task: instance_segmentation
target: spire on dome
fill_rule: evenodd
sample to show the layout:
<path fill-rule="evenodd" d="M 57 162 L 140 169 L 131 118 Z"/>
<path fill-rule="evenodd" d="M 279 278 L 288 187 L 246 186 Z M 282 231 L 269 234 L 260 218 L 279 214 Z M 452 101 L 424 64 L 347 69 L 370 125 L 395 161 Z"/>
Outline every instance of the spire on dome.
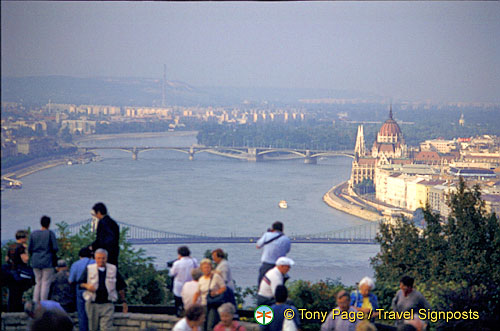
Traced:
<path fill-rule="evenodd" d="M 392 102 L 390 105 L 390 110 L 389 117 L 392 121 L 393 118 L 392 107 Z"/>

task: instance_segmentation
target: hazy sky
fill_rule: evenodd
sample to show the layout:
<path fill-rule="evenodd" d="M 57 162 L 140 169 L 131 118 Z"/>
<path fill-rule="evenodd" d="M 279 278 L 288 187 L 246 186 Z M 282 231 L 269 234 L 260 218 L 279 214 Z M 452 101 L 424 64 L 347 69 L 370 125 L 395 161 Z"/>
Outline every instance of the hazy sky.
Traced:
<path fill-rule="evenodd" d="M 300 87 L 360 90 L 398 99 L 446 101 L 475 101 L 500 102 L 500 2 L 359 2 L 229 3 L 85 2 L 1 2 L 1 25 L 2 76 L 46 75 L 162 77 L 163 64 L 167 64 L 167 77 L 197 86 L 285 87 Z"/>

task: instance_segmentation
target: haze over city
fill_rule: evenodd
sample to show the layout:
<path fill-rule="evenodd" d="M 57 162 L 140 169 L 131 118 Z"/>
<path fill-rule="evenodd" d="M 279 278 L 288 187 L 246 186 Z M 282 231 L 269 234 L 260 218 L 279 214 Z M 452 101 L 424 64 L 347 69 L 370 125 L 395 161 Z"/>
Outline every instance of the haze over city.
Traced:
<path fill-rule="evenodd" d="M 439 102 L 500 102 L 500 7 L 498 2 L 456 2 L 436 3 L 432 2 L 340 3 L 335 2 L 277 3 L 146 3 L 2 2 L 2 77 L 58 75 L 82 77 L 139 77 L 162 78 L 164 63 L 168 80 L 199 86 L 307 88 L 361 91 L 396 100 L 429 100 Z"/>

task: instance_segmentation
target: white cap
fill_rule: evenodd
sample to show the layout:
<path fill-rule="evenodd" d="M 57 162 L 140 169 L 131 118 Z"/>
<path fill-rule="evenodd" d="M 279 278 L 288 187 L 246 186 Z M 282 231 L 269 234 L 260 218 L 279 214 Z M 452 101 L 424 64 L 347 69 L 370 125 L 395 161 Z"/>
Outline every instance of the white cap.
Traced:
<path fill-rule="evenodd" d="M 276 264 L 277 266 L 284 265 L 288 266 L 292 266 L 296 263 L 290 258 L 286 257 L 281 257 L 277 259 Z"/>

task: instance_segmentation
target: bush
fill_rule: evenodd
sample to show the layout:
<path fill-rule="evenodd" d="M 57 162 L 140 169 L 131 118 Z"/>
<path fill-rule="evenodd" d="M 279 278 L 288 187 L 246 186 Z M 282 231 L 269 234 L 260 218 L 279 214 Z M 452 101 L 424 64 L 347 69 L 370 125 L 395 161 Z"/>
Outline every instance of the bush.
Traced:
<path fill-rule="evenodd" d="M 119 266 L 119 271 L 127 284 L 126 295 L 128 304 L 164 304 L 173 299 L 172 294 L 166 290 L 166 285 L 169 280 L 168 272 L 164 271 L 156 271 L 152 263 L 154 258 L 145 256 L 145 251 L 142 249 L 134 249 L 131 244 L 126 241 L 128 228 L 122 228 L 120 231 L 120 252 L 118 260 Z M 95 240 L 95 235 L 90 229 L 90 223 L 81 227 L 78 234 L 72 236 L 69 232 L 67 222 L 57 223 L 59 252 L 58 257 L 64 259 L 71 264 L 78 259 L 78 253 L 81 248 L 89 245 Z"/>
<path fill-rule="evenodd" d="M 377 281 L 377 288 L 374 292 L 378 295 L 381 308 L 388 309 L 401 277 L 406 274 L 415 278 L 416 289 L 423 293 L 435 311 L 445 311 L 476 312 L 480 315 L 478 320 L 455 320 L 447 322 L 437 321 L 434 326 L 439 329 L 495 329 L 500 320 L 500 263 L 500 222 L 495 214 L 486 214 L 482 200 L 479 185 L 469 189 L 463 180 L 459 181 L 457 192 L 450 194 L 451 215 L 444 222 L 439 215 L 431 212 L 429 206 L 424 210 L 425 228 L 421 229 L 405 219 L 392 223 L 381 224 L 377 240 L 380 244 L 380 251 L 372 261 Z"/>
<path fill-rule="evenodd" d="M 338 280 L 328 279 L 324 281 L 322 280 L 316 283 L 312 283 L 308 281 L 298 280 L 294 281 L 288 285 L 289 294 L 289 298 L 297 308 L 312 311 L 328 312 L 337 306 L 336 303 L 336 294 L 341 290 L 346 290 L 349 292 L 355 289 L 352 287 L 346 287 Z M 302 330 L 319 330 L 321 326 L 321 323 L 307 323 L 302 325 Z"/>

